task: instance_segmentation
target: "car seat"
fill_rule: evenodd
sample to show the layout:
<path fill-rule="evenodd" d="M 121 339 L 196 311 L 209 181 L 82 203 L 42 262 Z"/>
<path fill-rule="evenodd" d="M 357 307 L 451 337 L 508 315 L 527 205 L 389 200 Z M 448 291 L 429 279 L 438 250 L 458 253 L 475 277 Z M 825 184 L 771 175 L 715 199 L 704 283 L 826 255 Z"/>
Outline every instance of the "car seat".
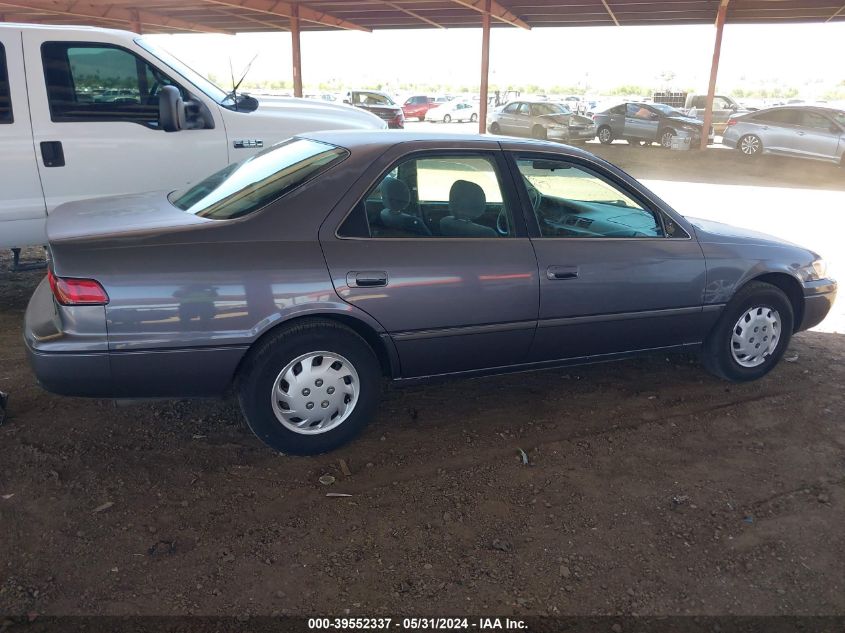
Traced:
<path fill-rule="evenodd" d="M 441 235 L 453 237 L 497 237 L 496 231 L 492 228 L 473 222 L 486 212 L 486 197 L 482 188 L 477 184 L 469 181 L 456 180 L 451 187 L 449 197 L 449 205 L 450 215 L 443 217 L 440 222 Z"/>
<path fill-rule="evenodd" d="M 408 187 L 402 180 L 389 176 L 384 179 L 380 187 L 384 208 L 380 214 L 381 223 L 387 228 L 410 233 L 417 235 L 430 236 L 431 232 L 422 220 L 418 217 L 405 212 L 411 201 L 411 195 Z"/>

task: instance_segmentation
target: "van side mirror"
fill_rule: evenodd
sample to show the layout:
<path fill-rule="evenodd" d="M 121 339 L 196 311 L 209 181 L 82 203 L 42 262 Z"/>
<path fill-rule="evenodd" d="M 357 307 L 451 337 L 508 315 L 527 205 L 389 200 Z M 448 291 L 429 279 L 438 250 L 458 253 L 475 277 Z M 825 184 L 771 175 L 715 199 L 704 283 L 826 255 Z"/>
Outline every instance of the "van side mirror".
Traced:
<path fill-rule="evenodd" d="M 185 128 L 185 107 L 180 92 L 175 86 L 168 85 L 162 87 L 159 93 L 159 124 L 160 128 L 167 132 L 175 132 Z"/>

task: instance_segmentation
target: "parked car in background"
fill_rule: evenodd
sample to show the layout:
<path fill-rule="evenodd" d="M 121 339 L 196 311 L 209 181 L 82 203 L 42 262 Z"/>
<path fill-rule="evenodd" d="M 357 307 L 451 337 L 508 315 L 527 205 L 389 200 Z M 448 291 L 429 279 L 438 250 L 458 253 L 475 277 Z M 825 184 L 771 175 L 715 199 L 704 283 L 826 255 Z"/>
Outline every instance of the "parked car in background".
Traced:
<path fill-rule="evenodd" d="M 689 138 L 691 147 L 698 147 L 701 138 L 703 126 L 702 121 L 688 116 L 672 107 L 657 103 L 625 102 L 593 115 L 598 137 L 601 143 L 608 144 L 618 139 L 623 139 L 634 145 L 650 144 L 656 142 L 667 148 L 671 147 L 673 137 Z M 713 137 L 712 126 L 708 138 L 712 143 Z"/>
<path fill-rule="evenodd" d="M 353 438 L 375 414 L 383 376 L 402 381 L 452 374 L 461 376 L 518 371 L 622 358 L 639 353 L 699 350 L 706 369 L 733 382 L 758 379 L 777 366 L 794 332 L 813 327 L 827 315 L 837 290 L 818 254 L 774 238 L 713 222 L 686 219 L 625 173 L 587 152 L 552 143 L 514 139 L 380 132 L 318 132 L 286 141 L 183 190 L 71 203 L 55 211 L 48 223 L 51 268 L 29 302 L 23 328 L 28 355 L 38 380 L 49 390 L 66 395 L 114 398 L 219 396 L 234 388 L 249 426 L 261 440 L 282 453 L 311 454 L 330 450 Z"/>
<path fill-rule="evenodd" d="M 713 100 L 712 119 L 712 123 L 715 133 L 719 134 L 723 133 L 729 119 L 733 116 L 744 113 L 749 111 L 740 106 L 733 98 L 722 95 L 715 95 Z M 686 111 L 688 115 L 699 119 L 703 121 L 706 105 L 706 101 L 707 95 L 689 94 L 686 99 Z"/>
<path fill-rule="evenodd" d="M 835 163 L 845 166 L 845 110 L 812 106 L 779 106 L 731 118 L 721 140 L 724 145 L 737 149 L 749 158 L 771 153 Z"/>
<path fill-rule="evenodd" d="M 416 95 L 407 98 L 401 107 L 406 120 L 414 118 L 420 121 L 423 121 L 427 112 L 435 106 L 434 98 L 424 95 Z"/>
<path fill-rule="evenodd" d="M 377 116 L 381 119 L 386 122 L 388 127 L 394 129 L 399 129 L 404 128 L 405 118 L 402 108 L 394 102 L 390 96 L 382 92 L 370 90 L 354 90 L 347 93 L 344 99 L 344 103 L 367 111 Z"/>
<path fill-rule="evenodd" d="M 375 116 L 340 105 L 303 99 L 261 99 L 220 89 L 146 38 L 127 31 L 97 28 L 10 24 L 0 25 L 0 249 L 45 244 L 45 220 L 57 205 L 76 199 L 160 189 L 176 189 L 300 132 L 339 128 L 380 129 L 385 125 Z"/>
<path fill-rule="evenodd" d="M 425 120 L 431 122 L 440 122 L 447 123 L 461 121 L 477 122 L 479 113 L 479 106 L 477 102 L 461 100 L 455 100 L 440 104 L 428 110 L 425 116 Z"/>
<path fill-rule="evenodd" d="M 493 111 L 488 117 L 487 128 L 492 133 L 552 140 L 568 143 L 583 142 L 595 138 L 596 126 L 590 118 L 575 114 L 564 104 L 549 102 L 514 101 Z"/>

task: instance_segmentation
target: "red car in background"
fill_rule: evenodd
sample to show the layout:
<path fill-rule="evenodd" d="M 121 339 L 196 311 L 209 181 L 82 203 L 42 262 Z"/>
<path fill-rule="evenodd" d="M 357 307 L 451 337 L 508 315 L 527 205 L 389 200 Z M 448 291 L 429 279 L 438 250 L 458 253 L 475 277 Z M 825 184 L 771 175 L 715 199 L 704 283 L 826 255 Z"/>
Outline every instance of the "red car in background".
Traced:
<path fill-rule="evenodd" d="M 416 95 L 408 98 L 402 106 L 403 113 L 406 119 L 416 118 L 420 121 L 424 121 L 427 111 L 436 106 L 434 98 L 422 95 Z"/>

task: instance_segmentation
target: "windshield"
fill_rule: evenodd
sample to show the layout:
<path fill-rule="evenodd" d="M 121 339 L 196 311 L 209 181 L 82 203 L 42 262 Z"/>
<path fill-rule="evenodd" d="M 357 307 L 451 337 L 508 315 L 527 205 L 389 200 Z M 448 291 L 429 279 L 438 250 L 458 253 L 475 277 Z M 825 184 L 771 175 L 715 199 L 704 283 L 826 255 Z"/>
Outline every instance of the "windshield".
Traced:
<path fill-rule="evenodd" d="M 348 154 L 347 150 L 328 144 L 305 139 L 291 139 L 273 146 L 239 163 L 230 165 L 195 185 L 169 195 L 170 202 L 178 208 L 199 216 L 214 219 L 230 219 L 246 215 L 285 195 L 292 190 L 345 158 Z"/>
<path fill-rule="evenodd" d="M 145 38 L 136 38 L 135 42 L 149 53 L 184 77 L 210 98 L 224 107 L 235 106 L 230 95 L 203 76 L 189 67 L 162 48 L 156 46 Z"/>
<path fill-rule="evenodd" d="M 653 103 L 649 106 L 667 115 L 680 116 L 686 116 L 684 113 L 670 106 L 664 104 L 658 103 Z"/>
<path fill-rule="evenodd" d="M 356 105 L 392 106 L 396 104 L 392 101 L 388 96 L 374 92 L 353 92 L 353 103 Z"/>
<path fill-rule="evenodd" d="M 566 106 L 561 104 L 547 103 L 543 103 L 541 104 L 532 104 L 532 114 L 535 116 L 553 115 L 562 114 L 571 114 L 571 110 Z"/>

